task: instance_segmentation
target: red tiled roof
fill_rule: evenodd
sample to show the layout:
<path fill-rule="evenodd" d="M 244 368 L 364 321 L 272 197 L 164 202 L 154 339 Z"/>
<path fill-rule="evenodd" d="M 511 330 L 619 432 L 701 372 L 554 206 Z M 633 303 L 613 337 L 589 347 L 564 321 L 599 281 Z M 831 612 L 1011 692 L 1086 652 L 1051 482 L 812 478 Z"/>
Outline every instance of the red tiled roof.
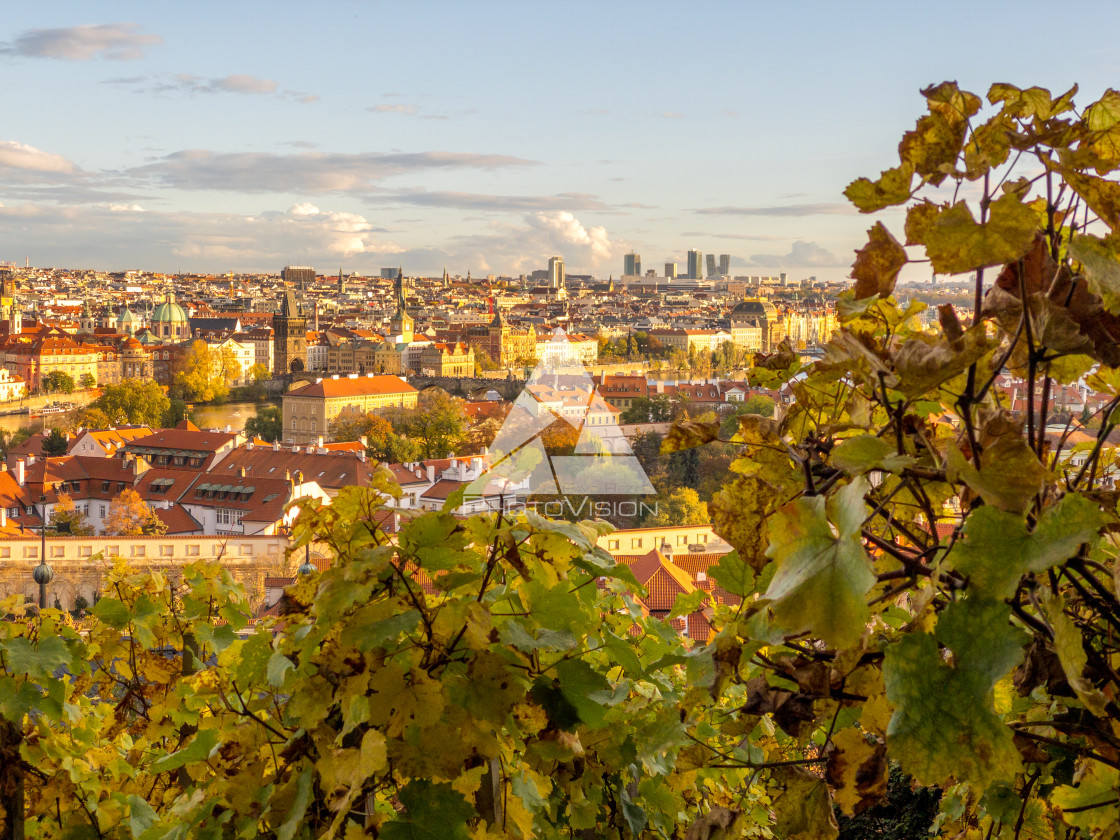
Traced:
<path fill-rule="evenodd" d="M 288 392 L 285 396 L 318 397 L 342 397 L 381 394 L 416 394 L 417 389 L 395 376 L 383 375 L 366 375 L 368 376 L 353 378 L 325 379 Z"/>

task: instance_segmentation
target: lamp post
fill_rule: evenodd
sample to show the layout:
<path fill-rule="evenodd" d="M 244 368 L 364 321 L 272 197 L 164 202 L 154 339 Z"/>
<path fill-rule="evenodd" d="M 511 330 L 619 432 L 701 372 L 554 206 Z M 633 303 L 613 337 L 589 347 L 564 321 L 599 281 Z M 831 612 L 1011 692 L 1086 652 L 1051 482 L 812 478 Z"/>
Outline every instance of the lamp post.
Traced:
<path fill-rule="evenodd" d="M 310 556 L 310 544 L 305 545 L 305 558 L 304 563 L 299 566 L 297 570 L 297 574 L 302 575 L 308 575 L 315 572 L 318 569 L 311 563 Z"/>
<path fill-rule="evenodd" d="M 39 588 L 39 610 L 45 609 L 47 605 L 47 586 L 52 581 L 54 573 L 52 569 L 46 562 L 46 533 L 47 523 L 45 494 L 41 494 L 40 504 L 41 526 L 41 539 L 40 562 L 33 572 L 33 578 Z"/>

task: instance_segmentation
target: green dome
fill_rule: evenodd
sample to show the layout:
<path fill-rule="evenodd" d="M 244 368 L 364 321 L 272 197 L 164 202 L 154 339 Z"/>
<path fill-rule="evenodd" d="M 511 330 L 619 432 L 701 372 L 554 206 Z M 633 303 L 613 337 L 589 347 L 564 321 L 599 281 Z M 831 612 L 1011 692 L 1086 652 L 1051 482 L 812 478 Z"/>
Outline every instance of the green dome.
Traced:
<path fill-rule="evenodd" d="M 185 309 L 174 301 L 173 295 L 169 292 L 165 301 L 157 306 L 153 310 L 151 318 L 152 323 L 184 324 L 188 323 L 188 317 Z"/>
<path fill-rule="evenodd" d="M 121 325 L 137 323 L 137 317 L 126 307 L 124 307 L 119 316 L 118 321 Z"/>

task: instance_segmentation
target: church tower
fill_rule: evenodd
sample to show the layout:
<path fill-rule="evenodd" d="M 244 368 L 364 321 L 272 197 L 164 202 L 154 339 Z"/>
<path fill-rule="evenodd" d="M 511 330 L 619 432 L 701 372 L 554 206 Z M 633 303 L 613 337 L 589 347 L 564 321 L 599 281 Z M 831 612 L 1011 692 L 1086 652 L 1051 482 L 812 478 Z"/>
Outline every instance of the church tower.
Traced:
<path fill-rule="evenodd" d="M 282 300 L 280 312 L 272 318 L 274 349 L 274 373 L 279 376 L 302 373 L 305 369 L 307 356 L 307 320 L 300 307 L 293 291 L 286 291 Z"/>
<path fill-rule="evenodd" d="M 395 284 L 396 312 L 390 324 L 390 331 L 393 336 L 400 336 L 401 343 L 411 343 L 414 337 L 414 319 L 407 313 L 405 300 L 403 270 L 399 268 Z"/>

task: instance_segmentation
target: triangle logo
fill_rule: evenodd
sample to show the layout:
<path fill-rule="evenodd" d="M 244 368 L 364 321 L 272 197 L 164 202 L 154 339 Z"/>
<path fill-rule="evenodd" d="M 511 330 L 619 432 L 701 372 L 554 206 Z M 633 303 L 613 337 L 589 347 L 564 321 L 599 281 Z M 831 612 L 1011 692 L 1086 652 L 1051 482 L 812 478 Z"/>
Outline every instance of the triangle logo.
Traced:
<path fill-rule="evenodd" d="M 601 397 L 577 350 L 560 327 L 556 329 L 489 449 L 490 467 L 466 488 L 465 498 L 499 495 L 527 500 L 534 496 L 573 495 L 648 495 L 656 493 L 618 423 L 617 411 Z M 548 455 L 543 438 L 545 432 L 559 422 L 576 432 L 577 441 L 571 455 Z"/>

